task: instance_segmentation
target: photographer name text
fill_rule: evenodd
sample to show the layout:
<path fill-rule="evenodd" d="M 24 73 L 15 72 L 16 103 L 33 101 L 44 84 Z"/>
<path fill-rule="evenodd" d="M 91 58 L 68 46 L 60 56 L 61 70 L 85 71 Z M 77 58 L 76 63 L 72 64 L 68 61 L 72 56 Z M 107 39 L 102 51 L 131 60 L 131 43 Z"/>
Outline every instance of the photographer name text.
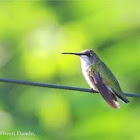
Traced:
<path fill-rule="evenodd" d="M 17 131 L 8 132 L 4 131 L 0 131 L 0 135 L 1 135 L 5 136 L 3 135 L 8 136 L 35 136 L 34 132 L 28 131 L 29 132 Z"/>

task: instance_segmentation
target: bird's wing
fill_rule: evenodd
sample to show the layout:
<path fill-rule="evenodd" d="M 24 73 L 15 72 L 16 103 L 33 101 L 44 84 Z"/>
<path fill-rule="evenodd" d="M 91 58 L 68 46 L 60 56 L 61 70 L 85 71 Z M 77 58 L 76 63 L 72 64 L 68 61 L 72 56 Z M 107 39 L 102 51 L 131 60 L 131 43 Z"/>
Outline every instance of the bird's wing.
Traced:
<path fill-rule="evenodd" d="M 99 73 L 95 71 L 90 71 L 90 75 L 92 78 L 99 92 L 109 105 L 116 109 L 119 108 L 119 103 L 117 101 L 116 97 L 106 86 L 103 82 L 102 78 L 101 78 Z"/>
<path fill-rule="evenodd" d="M 99 65 L 100 69 L 99 68 L 100 73 L 99 71 L 101 77 L 102 77 L 104 83 L 109 86 L 114 93 L 115 94 L 124 102 L 127 103 L 129 103 L 128 99 L 126 97 L 122 91 L 119 84 L 117 80 L 113 74 L 106 65 L 102 62 L 101 63 L 103 64 Z"/>

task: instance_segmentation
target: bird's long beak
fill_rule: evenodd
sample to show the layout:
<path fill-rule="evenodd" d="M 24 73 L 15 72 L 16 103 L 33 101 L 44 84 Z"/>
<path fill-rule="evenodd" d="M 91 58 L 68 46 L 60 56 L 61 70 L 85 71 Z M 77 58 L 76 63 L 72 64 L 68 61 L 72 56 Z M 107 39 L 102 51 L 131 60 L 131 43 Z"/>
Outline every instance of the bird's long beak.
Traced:
<path fill-rule="evenodd" d="M 77 55 L 85 55 L 81 53 L 69 53 L 65 52 L 67 53 L 62 53 L 60 54 L 64 54 Z"/>

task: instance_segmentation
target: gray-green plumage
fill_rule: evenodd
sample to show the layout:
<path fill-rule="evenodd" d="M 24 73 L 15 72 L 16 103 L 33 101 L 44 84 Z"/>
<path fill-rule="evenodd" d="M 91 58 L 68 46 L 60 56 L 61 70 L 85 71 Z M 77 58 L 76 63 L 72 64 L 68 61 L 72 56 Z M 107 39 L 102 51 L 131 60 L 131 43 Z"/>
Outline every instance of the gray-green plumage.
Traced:
<path fill-rule="evenodd" d="M 111 89 L 114 93 L 115 94 L 123 101 L 126 103 L 127 103 L 129 102 L 122 91 L 118 82 L 116 78 L 110 70 L 101 59 L 98 59 L 100 58 L 96 55 L 95 65 L 94 63 L 91 67 L 91 71 L 95 71 L 94 70 L 98 72 L 103 80 L 103 83 L 110 88 L 111 88 Z"/>

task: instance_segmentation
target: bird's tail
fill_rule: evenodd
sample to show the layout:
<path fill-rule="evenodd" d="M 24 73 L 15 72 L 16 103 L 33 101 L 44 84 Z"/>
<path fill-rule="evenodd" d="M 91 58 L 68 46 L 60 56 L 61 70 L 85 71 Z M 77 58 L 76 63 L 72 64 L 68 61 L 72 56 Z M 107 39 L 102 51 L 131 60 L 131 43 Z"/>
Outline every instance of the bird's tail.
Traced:
<path fill-rule="evenodd" d="M 112 92 L 112 91 L 108 89 L 106 85 L 102 82 L 102 79 L 98 73 L 94 72 L 94 76 L 93 79 L 96 86 L 99 92 L 108 104 L 112 107 L 116 109 L 120 108 L 120 106 L 118 102 L 117 103 L 117 98 L 116 97 Z"/>
<path fill-rule="evenodd" d="M 122 101 L 127 104 L 130 103 L 129 101 L 125 96 L 125 94 L 124 96 L 122 92 L 122 95 L 117 94 L 115 91 L 113 91 L 117 97 L 121 99 L 121 101 Z"/>
<path fill-rule="evenodd" d="M 120 108 L 120 106 L 115 95 L 112 93 L 112 91 L 107 88 L 104 84 L 100 83 L 99 83 L 95 86 L 97 86 L 98 90 L 101 95 L 110 106 L 116 109 Z"/>
<path fill-rule="evenodd" d="M 110 91 L 108 89 L 108 92 L 107 90 L 108 94 L 103 93 L 105 92 L 100 92 L 100 93 L 107 103 L 112 107 L 116 109 L 119 109 L 120 107 L 120 106 L 115 95 Z"/>

